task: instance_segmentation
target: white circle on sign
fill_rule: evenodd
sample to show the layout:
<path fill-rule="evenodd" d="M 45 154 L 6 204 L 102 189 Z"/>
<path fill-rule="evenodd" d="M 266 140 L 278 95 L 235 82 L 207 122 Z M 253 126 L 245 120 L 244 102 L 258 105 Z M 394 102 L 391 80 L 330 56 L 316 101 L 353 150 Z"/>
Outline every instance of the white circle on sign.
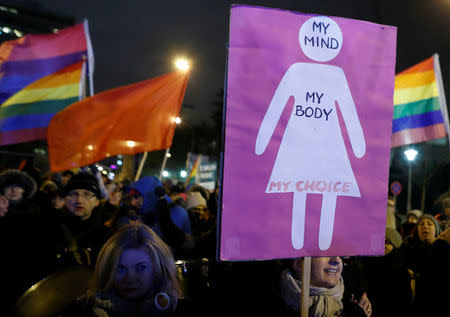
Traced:
<path fill-rule="evenodd" d="M 308 19 L 301 27 L 299 33 L 299 40 L 302 50 L 306 56 L 315 61 L 324 62 L 331 60 L 337 56 L 341 49 L 343 41 L 342 33 L 337 23 L 328 17 L 322 16 L 319 16 Z"/>

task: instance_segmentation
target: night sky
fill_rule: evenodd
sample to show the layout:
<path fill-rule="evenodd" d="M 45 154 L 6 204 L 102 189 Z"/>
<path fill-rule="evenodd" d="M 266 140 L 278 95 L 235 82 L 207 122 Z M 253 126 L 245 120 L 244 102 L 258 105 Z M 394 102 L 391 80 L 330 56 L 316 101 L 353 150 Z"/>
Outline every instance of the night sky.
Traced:
<path fill-rule="evenodd" d="M 123 1 L 113 0 L 102 1 L 84 0 L 15 0 L 13 1 L 0 1 L 5 4 L 81 21 L 84 17 L 88 19 L 95 57 L 95 92 L 98 92 L 164 74 L 173 70 L 173 59 L 178 56 L 185 56 L 193 62 L 192 74 L 185 98 L 183 111 L 185 119 L 194 124 L 199 123 L 210 124 L 209 115 L 213 109 L 210 103 L 216 99 L 216 95 L 224 86 L 229 8 L 231 3 L 250 4 L 274 7 L 291 10 L 365 20 L 398 27 L 397 72 L 405 69 L 437 52 L 441 57 L 441 64 L 447 95 L 450 90 L 450 37 L 450 1 L 446 0 L 377 1 L 373 0 L 349 1 L 317 0 L 299 1 L 289 0 L 261 1 L 183 0 L 154 1 L 148 0 Z"/>

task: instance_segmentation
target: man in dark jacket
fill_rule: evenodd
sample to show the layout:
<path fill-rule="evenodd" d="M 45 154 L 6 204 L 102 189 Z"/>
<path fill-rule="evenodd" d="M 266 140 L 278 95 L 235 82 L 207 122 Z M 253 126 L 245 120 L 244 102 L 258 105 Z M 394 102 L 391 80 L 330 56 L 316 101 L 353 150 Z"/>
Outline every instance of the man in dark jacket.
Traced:
<path fill-rule="evenodd" d="M 65 188 L 65 195 L 66 209 L 62 212 L 58 221 L 59 239 L 59 243 L 56 247 L 60 257 L 64 261 L 63 266 L 70 264 L 82 264 L 94 266 L 97 254 L 104 243 L 110 237 L 112 233 L 109 228 L 104 225 L 107 220 L 101 208 L 99 207 L 100 203 L 101 192 L 99 184 L 95 176 L 88 173 L 80 173 L 73 176 Z"/>

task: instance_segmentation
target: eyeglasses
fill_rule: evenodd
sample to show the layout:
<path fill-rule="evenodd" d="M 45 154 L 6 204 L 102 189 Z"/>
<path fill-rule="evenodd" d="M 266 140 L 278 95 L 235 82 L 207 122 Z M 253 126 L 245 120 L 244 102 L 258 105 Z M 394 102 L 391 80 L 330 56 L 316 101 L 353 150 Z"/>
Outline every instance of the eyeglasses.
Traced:
<path fill-rule="evenodd" d="M 89 200 L 95 197 L 95 194 L 94 194 L 90 192 L 80 192 L 82 193 L 76 192 L 70 192 L 67 196 L 71 199 L 75 199 L 79 197 L 80 197 L 86 200 Z"/>

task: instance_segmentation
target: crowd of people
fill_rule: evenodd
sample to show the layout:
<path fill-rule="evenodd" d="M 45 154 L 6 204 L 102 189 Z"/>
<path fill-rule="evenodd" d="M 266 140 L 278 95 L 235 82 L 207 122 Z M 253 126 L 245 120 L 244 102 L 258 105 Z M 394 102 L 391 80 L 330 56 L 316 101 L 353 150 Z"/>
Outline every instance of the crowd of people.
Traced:
<path fill-rule="evenodd" d="M 49 276 L 75 266 L 84 266 L 92 270 L 92 279 L 88 288 L 72 299 L 71 304 L 58 312 L 58 316 L 111 316 L 230 315 L 253 315 L 288 316 L 299 315 L 301 290 L 302 259 L 243 262 L 221 262 L 216 260 L 218 192 L 212 192 L 197 184 L 186 189 L 181 182 L 175 184 L 169 180 L 162 182 L 154 176 L 145 176 L 136 181 L 127 180 L 113 181 L 101 176 L 92 165 L 76 172 L 68 171 L 42 176 L 34 170 L 5 169 L 0 174 L 0 247 L 4 254 L 0 266 L 3 277 L 0 286 L 0 316 L 13 316 L 17 310 L 16 304 L 32 286 Z M 395 210 L 395 200 L 388 198 L 386 223 L 385 256 L 376 257 L 312 257 L 309 296 L 309 316 L 441 316 L 448 311 L 445 304 L 446 292 L 442 290 L 450 280 L 446 271 L 450 266 L 450 197 L 443 200 L 441 213 L 437 215 L 412 209 L 404 217 Z"/>

